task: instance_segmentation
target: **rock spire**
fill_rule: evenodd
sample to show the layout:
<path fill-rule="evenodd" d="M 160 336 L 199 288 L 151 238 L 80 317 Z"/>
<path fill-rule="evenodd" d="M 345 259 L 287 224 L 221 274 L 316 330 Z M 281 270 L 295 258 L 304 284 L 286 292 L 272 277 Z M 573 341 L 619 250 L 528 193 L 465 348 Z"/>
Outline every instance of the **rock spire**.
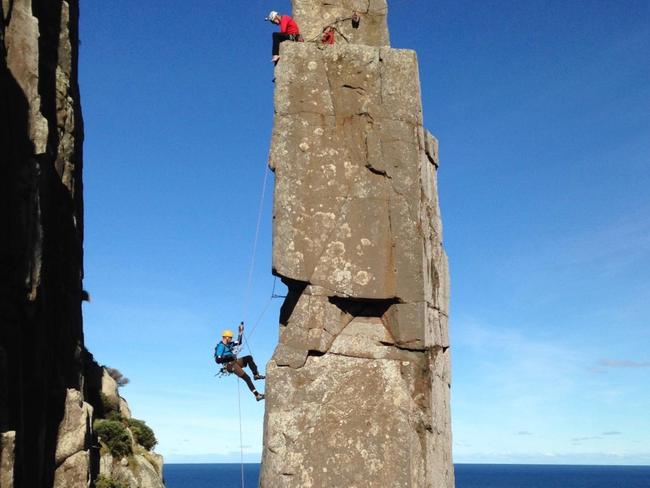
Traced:
<path fill-rule="evenodd" d="M 117 392 L 117 387 L 84 347 L 81 304 L 89 295 L 82 289 L 83 267 L 83 205 L 82 160 L 83 125 L 77 76 L 79 0 L 3 0 L 0 4 L 0 250 L 0 488 L 88 487 L 103 475 L 131 487 L 162 488 L 162 459 L 150 451 L 151 441 L 139 444 L 134 433 L 147 431 L 142 422 L 130 418 L 129 408 Z M 98 436 L 94 426 L 97 419 L 109 421 L 108 416 L 130 437 L 124 448 L 132 454 L 128 467 L 107 453 L 108 435 Z"/>
<path fill-rule="evenodd" d="M 295 17 L 307 37 L 356 9 L 360 12 L 359 33 L 338 37 L 335 45 L 284 42 L 276 71 L 275 116 L 269 163 L 275 174 L 273 241 L 273 270 L 289 288 L 281 311 L 279 342 L 268 365 L 261 487 L 424 487 L 449 488 L 454 485 L 449 408 L 450 367 L 448 329 L 449 280 L 437 194 L 438 142 L 423 126 L 417 58 L 413 51 L 388 48 L 385 1 L 321 1 L 294 0 Z"/>

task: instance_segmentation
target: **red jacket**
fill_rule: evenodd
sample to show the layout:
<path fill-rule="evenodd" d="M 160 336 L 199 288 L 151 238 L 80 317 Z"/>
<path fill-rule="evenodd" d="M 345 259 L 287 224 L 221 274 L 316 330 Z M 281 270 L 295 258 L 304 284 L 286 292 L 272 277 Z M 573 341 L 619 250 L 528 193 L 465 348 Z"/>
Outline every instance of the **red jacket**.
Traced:
<path fill-rule="evenodd" d="M 288 34 L 299 34 L 299 29 L 297 24 L 290 16 L 286 15 L 282 15 L 280 18 L 280 32 Z"/>

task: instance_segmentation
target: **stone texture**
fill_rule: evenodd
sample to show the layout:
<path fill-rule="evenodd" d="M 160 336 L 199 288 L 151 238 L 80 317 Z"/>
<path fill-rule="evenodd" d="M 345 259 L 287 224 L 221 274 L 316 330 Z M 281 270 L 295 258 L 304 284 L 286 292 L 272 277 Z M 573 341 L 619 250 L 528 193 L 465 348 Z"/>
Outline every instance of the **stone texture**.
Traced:
<path fill-rule="evenodd" d="M 162 457 L 154 453 L 141 451 L 126 459 L 117 460 L 107 453 L 102 455 L 100 461 L 100 474 L 112 479 L 132 488 L 164 488 L 164 483 L 162 477 Z"/>
<path fill-rule="evenodd" d="M 66 399 L 64 417 L 59 426 L 58 437 L 58 442 L 56 448 L 55 461 L 58 466 L 66 460 L 66 459 L 80 452 L 89 449 L 92 432 L 91 424 L 92 426 L 93 407 L 83 401 L 83 396 L 78 390 L 72 389 L 68 389 Z"/>
<path fill-rule="evenodd" d="M 386 0 L 293 0 L 293 14 L 305 39 L 310 40 L 320 37 L 324 28 L 329 25 L 333 25 L 339 31 L 336 35 L 336 42 L 380 46 L 389 46 L 389 35 L 386 22 L 387 10 Z M 360 19 L 359 25 L 355 28 L 350 18 L 354 12 L 358 12 Z"/>
<path fill-rule="evenodd" d="M 93 448 L 92 418 L 107 415 L 101 396 L 104 372 L 84 346 L 81 311 L 83 268 L 83 203 L 82 164 L 83 125 L 77 76 L 79 0 L 1 0 L 0 5 L 0 176 L 0 369 L 0 484 L 1 488 L 66 487 L 87 486 L 99 473 L 99 451 Z M 130 411 L 115 387 L 110 398 L 123 415 L 130 416 Z M 153 464 L 151 470 L 161 472 L 161 459 L 148 452 Z"/>
<path fill-rule="evenodd" d="M 454 484 L 449 403 L 450 371 L 448 324 L 449 281 L 447 260 L 442 244 L 442 226 L 437 193 L 438 141 L 423 127 L 416 53 L 382 47 L 383 43 L 361 42 L 323 47 L 307 43 L 283 43 L 281 61 L 276 68 L 275 115 L 269 162 L 275 173 L 273 240 L 273 270 L 289 288 L 280 316 L 279 342 L 267 368 L 264 440 L 260 487 L 287 487 L 420 487 L 451 488 Z M 296 17 L 308 19 L 306 26 L 317 25 L 326 11 L 340 16 L 342 2 L 294 1 Z"/>
<path fill-rule="evenodd" d="M 14 452 L 15 448 L 15 432 L 13 431 L 0 433 L 0 487 L 5 488 L 13 488 L 14 484 L 14 466 L 15 456 Z"/>
<path fill-rule="evenodd" d="M 83 267 L 82 124 L 76 68 L 78 52 L 78 0 L 3 0 L 0 9 L 0 48 L 0 160 L 0 225 L 3 229 L 0 245 L 0 371 L 4 377 L 0 383 L 0 431 L 15 431 L 16 444 L 14 478 L 17 487 L 36 487 L 53 486 L 57 461 L 67 463 L 67 455 L 73 456 L 70 434 L 65 434 L 64 447 L 57 447 L 57 436 L 63 419 L 69 420 L 68 387 L 84 393 L 84 356 L 81 309 Z"/>
<path fill-rule="evenodd" d="M 120 397 L 119 402 L 119 411 L 123 418 L 129 419 L 133 417 L 132 416 L 130 408 L 128 404 L 124 398 Z"/>
<path fill-rule="evenodd" d="M 90 486 L 90 457 L 88 451 L 81 451 L 69 457 L 56 469 L 55 474 L 53 488 L 81 488 Z"/>
<path fill-rule="evenodd" d="M 280 276 L 320 286 L 339 296 L 412 301 L 423 301 L 431 296 L 418 280 L 410 279 L 426 272 L 428 260 L 423 243 L 423 230 L 431 230 L 428 215 L 436 210 L 427 208 L 431 203 L 421 200 L 421 165 L 430 163 L 423 161 L 424 132 L 420 126 L 422 118 L 419 97 L 417 63 L 413 52 L 354 46 L 339 46 L 323 51 L 304 43 L 287 46 L 288 57 L 277 76 L 276 106 L 278 111 L 274 125 L 270 164 L 276 173 L 275 211 L 273 258 L 274 268 Z M 312 61 L 326 83 L 313 79 L 310 73 Z M 405 81 L 399 89 L 393 80 L 397 71 Z M 396 94 L 402 92 L 409 94 L 400 98 Z"/>
<path fill-rule="evenodd" d="M 101 387 L 101 392 L 106 406 L 112 410 L 119 411 L 120 409 L 120 396 L 118 390 L 118 386 L 116 382 L 109 374 L 106 369 L 103 369 L 103 373 Z"/>

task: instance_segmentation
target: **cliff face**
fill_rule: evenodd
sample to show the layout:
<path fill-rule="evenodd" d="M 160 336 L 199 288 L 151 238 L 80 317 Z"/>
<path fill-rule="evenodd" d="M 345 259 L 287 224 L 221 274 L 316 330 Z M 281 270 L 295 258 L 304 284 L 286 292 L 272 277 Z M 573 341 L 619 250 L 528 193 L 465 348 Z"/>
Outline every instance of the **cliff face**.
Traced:
<path fill-rule="evenodd" d="M 273 244 L 273 268 L 290 289 L 281 312 L 279 343 L 267 368 L 265 428 L 261 487 L 420 486 L 453 487 L 449 401 L 448 279 L 436 185 L 438 162 L 437 140 L 423 128 L 417 61 L 415 52 L 341 41 L 326 47 L 308 43 L 284 43 L 276 71 L 275 116 L 270 163 L 275 172 Z M 296 9 L 311 5 L 315 25 L 319 10 L 346 3 L 295 1 Z M 380 23 L 367 39 L 384 39 L 385 24 Z"/>
<path fill-rule="evenodd" d="M 388 9 L 386 0 L 329 0 L 325 1 L 313 0 L 293 0 L 293 14 L 305 39 L 310 40 L 317 38 L 322 32 L 325 26 L 331 25 L 337 29 L 339 38 L 345 42 L 374 46 L 389 46 L 389 34 L 386 22 Z M 351 17 L 356 12 L 363 20 L 353 24 Z"/>
<path fill-rule="evenodd" d="M 78 3 L 52 0 L 3 0 L 2 7 L 0 72 L 2 95 L 0 99 L 1 148 L 0 267 L 0 431 L 4 433 L 2 446 L 3 488 L 12 477 L 15 486 L 50 486 L 54 480 L 55 456 L 59 424 L 66 409 L 68 388 L 82 390 L 83 342 L 81 314 L 82 244 L 82 202 L 81 165 L 82 123 L 76 79 Z"/>
<path fill-rule="evenodd" d="M 0 5 L 0 92 L 0 484 L 1 488 L 64 487 L 84 487 L 95 479 L 99 470 L 99 451 L 92 421 L 106 414 L 102 393 L 104 373 L 84 347 L 81 310 L 83 266 L 82 121 L 77 80 L 78 34 L 78 0 L 1 0 Z"/>

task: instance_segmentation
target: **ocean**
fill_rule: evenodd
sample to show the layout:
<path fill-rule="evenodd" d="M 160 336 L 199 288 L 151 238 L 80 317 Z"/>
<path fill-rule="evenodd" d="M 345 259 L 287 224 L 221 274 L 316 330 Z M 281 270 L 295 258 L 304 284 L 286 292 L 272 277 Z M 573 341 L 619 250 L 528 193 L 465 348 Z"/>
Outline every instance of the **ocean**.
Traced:
<path fill-rule="evenodd" d="M 456 488 L 650 488 L 650 466 L 588 466 L 554 465 L 459 464 L 455 466 Z M 241 488 L 241 473 L 239 464 L 166 464 L 163 469 L 167 488 Z M 260 464 L 244 464 L 245 488 L 257 488 Z"/>

